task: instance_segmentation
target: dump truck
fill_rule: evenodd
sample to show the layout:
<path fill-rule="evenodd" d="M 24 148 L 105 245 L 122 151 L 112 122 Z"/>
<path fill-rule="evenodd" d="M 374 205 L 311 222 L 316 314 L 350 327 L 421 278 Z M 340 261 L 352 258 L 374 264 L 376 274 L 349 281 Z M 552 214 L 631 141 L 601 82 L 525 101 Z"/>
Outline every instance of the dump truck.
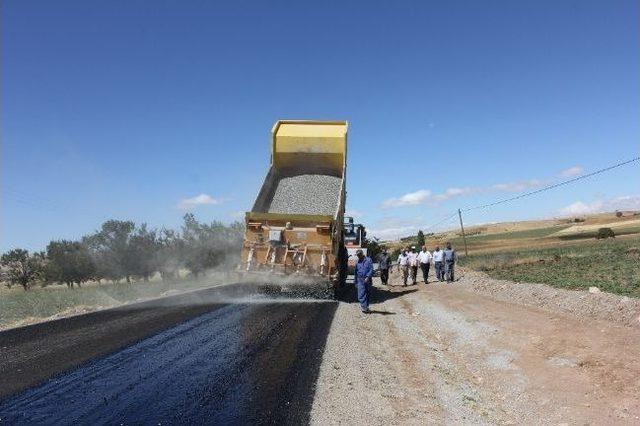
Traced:
<path fill-rule="evenodd" d="M 241 256 L 241 269 L 248 273 L 259 273 L 265 282 L 272 283 L 274 288 L 331 297 L 345 283 L 347 264 L 347 252 L 344 242 L 344 216 L 346 196 L 345 185 L 348 123 L 343 121 L 280 120 L 274 124 L 271 134 L 271 164 L 251 210 L 245 214 L 246 229 Z"/>

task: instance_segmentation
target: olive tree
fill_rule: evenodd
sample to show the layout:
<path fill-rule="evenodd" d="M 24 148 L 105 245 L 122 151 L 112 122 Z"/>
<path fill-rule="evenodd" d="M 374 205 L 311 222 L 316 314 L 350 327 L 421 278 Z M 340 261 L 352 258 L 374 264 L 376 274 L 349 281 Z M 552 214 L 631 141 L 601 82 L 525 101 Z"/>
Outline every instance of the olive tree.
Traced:
<path fill-rule="evenodd" d="M 26 292 L 34 283 L 43 278 L 44 262 L 44 255 L 39 253 L 30 254 L 27 250 L 17 248 L 9 251 L 0 257 L 0 263 L 3 268 L 3 277 L 6 281 L 8 286 L 17 285 L 21 285 Z"/>
<path fill-rule="evenodd" d="M 96 274 L 96 268 L 93 257 L 86 246 L 80 242 L 74 241 L 60 240 L 62 241 L 51 241 L 47 247 L 47 257 L 48 261 L 45 271 L 45 275 L 48 282 L 57 282 L 66 284 L 68 288 L 73 288 L 74 284 L 81 288 L 81 284 L 97 277 Z"/>

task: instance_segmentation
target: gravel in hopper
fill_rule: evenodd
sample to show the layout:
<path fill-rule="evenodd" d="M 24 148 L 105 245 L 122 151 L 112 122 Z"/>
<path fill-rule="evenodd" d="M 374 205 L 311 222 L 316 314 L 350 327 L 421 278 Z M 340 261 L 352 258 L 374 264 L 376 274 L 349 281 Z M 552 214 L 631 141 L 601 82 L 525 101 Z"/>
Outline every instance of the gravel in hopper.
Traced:
<path fill-rule="evenodd" d="M 276 185 L 273 197 L 269 205 L 268 213 L 295 214 L 322 215 L 334 215 L 337 209 L 340 195 L 341 183 L 341 178 L 329 175 L 313 174 L 303 174 L 294 176 L 280 178 Z"/>

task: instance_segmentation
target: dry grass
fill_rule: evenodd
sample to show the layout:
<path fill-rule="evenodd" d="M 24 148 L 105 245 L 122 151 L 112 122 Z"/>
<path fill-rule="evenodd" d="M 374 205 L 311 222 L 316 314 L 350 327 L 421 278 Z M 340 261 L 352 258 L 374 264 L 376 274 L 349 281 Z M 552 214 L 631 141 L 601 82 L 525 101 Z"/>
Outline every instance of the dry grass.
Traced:
<path fill-rule="evenodd" d="M 37 287 L 27 291 L 17 287 L 9 289 L 3 288 L 0 293 L 0 329 L 8 328 L 42 321 L 46 319 L 72 315 L 106 308 L 174 293 L 204 288 L 218 283 L 230 281 L 228 275 L 224 273 L 213 273 L 205 278 L 197 280 L 163 281 L 140 282 L 131 284 L 121 283 L 100 285 L 95 283 L 71 290 L 59 285 L 41 288 Z"/>

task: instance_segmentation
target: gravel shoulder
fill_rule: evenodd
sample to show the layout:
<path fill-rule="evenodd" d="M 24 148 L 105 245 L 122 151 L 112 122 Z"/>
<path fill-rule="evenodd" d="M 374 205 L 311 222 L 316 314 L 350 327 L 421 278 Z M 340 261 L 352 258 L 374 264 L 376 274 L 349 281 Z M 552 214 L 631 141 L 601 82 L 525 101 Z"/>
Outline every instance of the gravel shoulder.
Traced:
<path fill-rule="evenodd" d="M 601 292 L 592 293 L 581 291 L 560 289 L 537 283 L 524 283 L 493 279 L 481 272 L 465 269 L 461 272 L 464 278 L 461 283 L 473 291 L 501 300 L 528 306 L 540 307 L 555 312 L 568 314 L 579 320 L 588 321 L 596 319 L 609 321 L 632 327 L 640 327 L 640 299 Z"/>
<path fill-rule="evenodd" d="M 520 285 L 513 283 L 514 288 L 494 290 L 495 286 L 510 286 L 508 282 L 493 280 L 473 273 L 465 275 L 456 283 L 383 288 L 377 282 L 373 307 L 375 314 L 362 315 L 354 303 L 341 303 L 336 312 L 326 344 L 311 415 L 312 424 L 637 424 L 640 420 L 640 327 L 623 325 L 605 310 L 590 307 L 612 304 L 616 311 L 620 297 L 610 302 L 607 295 L 564 291 L 542 286 L 553 293 L 545 304 L 524 296 Z"/>

